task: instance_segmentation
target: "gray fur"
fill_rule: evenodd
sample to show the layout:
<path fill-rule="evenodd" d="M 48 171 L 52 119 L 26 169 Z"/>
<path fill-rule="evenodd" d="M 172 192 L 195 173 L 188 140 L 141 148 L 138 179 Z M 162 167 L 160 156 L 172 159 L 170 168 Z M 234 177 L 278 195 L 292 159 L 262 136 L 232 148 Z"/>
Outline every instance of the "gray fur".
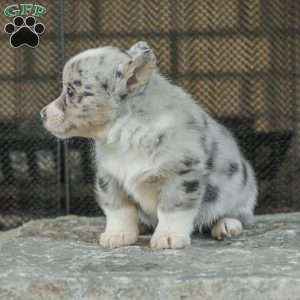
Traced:
<path fill-rule="evenodd" d="M 242 163 L 243 175 L 243 185 L 245 186 L 247 183 L 248 177 L 248 173 L 247 166 L 245 162 Z"/>
<path fill-rule="evenodd" d="M 234 176 L 238 171 L 239 167 L 238 163 L 234 162 L 230 162 L 232 163 L 229 163 L 227 174 L 230 177 Z"/>
<path fill-rule="evenodd" d="M 204 196 L 203 197 L 203 202 L 213 202 L 217 200 L 219 195 L 220 190 L 218 186 L 214 186 L 209 183 L 208 183 L 206 187 Z"/>
<path fill-rule="evenodd" d="M 82 94 L 83 97 L 95 96 L 95 94 L 91 92 L 87 91 L 84 91 Z"/>
<path fill-rule="evenodd" d="M 79 87 L 83 85 L 82 84 L 81 80 L 74 80 L 73 83 L 74 85 Z"/>
<path fill-rule="evenodd" d="M 213 141 L 212 144 L 210 151 L 208 151 L 208 158 L 206 162 L 206 167 L 208 170 L 212 170 L 215 166 L 216 162 L 215 162 L 217 154 L 218 149 L 217 142 L 215 141 Z"/>
<path fill-rule="evenodd" d="M 197 180 L 192 180 L 190 181 L 184 181 L 183 184 L 186 193 L 192 193 L 198 190 L 199 186 L 199 181 Z"/>

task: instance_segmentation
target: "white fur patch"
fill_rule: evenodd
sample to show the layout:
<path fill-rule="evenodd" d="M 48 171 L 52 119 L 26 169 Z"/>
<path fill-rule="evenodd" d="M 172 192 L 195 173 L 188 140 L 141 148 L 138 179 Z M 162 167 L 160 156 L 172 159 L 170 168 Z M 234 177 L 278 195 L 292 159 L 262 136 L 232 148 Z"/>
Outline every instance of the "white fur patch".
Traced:
<path fill-rule="evenodd" d="M 133 207 L 126 207 L 115 210 L 105 210 L 106 218 L 106 227 L 105 232 L 101 234 L 100 239 L 100 244 L 104 247 L 114 248 L 129 245 L 135 243 L 138 237 L 138 217 L 137 210 Z"/>
<path fill-rule="evenodd" d="M 158 215 L 159 221 L 155 231 L 151 239 L 151 247 L 155 249 L 176 248 L 182 248 L 187 246 L 191 244 L 190 235 L 193 229 L 194 224 L 194 220 L 198 210 L 187 210 L 175 212 L 163 212 L 159 210 Z"/>

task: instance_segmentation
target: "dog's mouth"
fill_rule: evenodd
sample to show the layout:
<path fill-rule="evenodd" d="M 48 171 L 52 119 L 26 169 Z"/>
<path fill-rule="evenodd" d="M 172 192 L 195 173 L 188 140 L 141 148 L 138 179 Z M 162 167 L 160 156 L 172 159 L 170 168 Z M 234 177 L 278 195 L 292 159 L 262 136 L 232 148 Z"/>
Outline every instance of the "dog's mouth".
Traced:
<path fill-rule="evenodd" d="M 66 133 L 66 131 L 61 131 L 51 130 L 47 129 L 51 134 L 58 138 L 63 139 L 67 138 L 68 137 Z"/>
<path fill-rule="evenodd" d="M 62 139 L 65 138 L 69 137 L 72 130 L 74 130 L 76 127 L 68 122 L 65 122 L 65 119 L 60 120 L 60 122 L 57 122 L 54 117 L 53 119 L 49 119 L 44 121 L 43 124 L 44 128 L 50 133 L 55 136 Z"/>
<path fill-rule="evenodd" d="M 58 119 L 53 117 L 48 119 L 43 122 L 43 124 L 46 130 L 57 138 L 64 139 L 72 137 L 79 137 L 96 138 L 100 133 L 100 135 L 105 133 L 107 128 L 111 122 L 111 119 L 105 119 L 102 115 L 98 113 L 97 118 L 90 116 L 85 116 L 83 119 L 83 116 L 77 117 L 70 120 L 63 118 Z"/>
<path fill-rule="evenodd" d="M 47 127 L 47 123 L 43 123 L 44 128 L 51 134 L 61 139 L 66 138 L 69 132 L 69 131 L 64 128 L 63 129 L 57 128 L 54 129 L 49 127 L 48 125 Z"/>

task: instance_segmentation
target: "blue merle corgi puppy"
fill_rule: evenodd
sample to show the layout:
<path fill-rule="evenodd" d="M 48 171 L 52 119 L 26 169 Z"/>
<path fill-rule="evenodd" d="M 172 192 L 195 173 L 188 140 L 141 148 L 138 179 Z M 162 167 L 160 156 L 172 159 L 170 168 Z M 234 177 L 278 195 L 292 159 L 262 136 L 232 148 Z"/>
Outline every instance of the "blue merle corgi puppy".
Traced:
<path fill-rule="evenodd" d="M 214 239 L 238 236 L 242 231 L 243 224 L 251 222 L 257 195 L 257 187 L 254 173 L 249 163 L 242 155 L 236 142 L 231 133 L 216 121 L 197 104 L 189 94 L 160 75 L 156 65 L 156 58 L 151 48 L 144 42 L 139 42 L 127 50 L 110 47 L 104 47 L 85 51 L 70 59 L 66 64 L 63 71 L 63 88 L 60 96 L 41 111 L 41 115 L 46 128 L 57 137 L 64 138 L 76 136 L 94 138 L 96 145 L 97 179 L 96 188 L 98 201 L 106 216 L 106 229 L 100 236 L 100 245 L 112 248 L 134 244 L 138 239 L 140 222 L 155 229 L 150 242 L 153 249 L 182 248 L 191 244 L 191 234 L 195 227 L 208 227 Z"/>

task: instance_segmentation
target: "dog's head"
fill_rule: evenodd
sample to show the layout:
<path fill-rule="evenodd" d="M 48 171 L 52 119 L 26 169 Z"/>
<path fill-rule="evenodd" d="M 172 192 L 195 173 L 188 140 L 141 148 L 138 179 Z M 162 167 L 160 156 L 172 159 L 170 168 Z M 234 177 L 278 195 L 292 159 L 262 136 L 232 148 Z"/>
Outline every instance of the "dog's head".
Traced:
<path fill-rule="evenodd" d="M 123 50 L 112 47 L 106 47 L 88 50 L 79 54 L 68 61 L 65 66 L 63 72 L 63 88 L 60 96 L 41 110 L 41 116 L 45 127 L 53 134 L 61 138 L 76 136 L 95 138 L 102 137 L 105 133 L 112 125 L 115 119 L 119 114 L 122 106 L 126 99 L 140 93 L 146 86 L 151 77 L 156 65 L 156 60 L 152 51 L 145 42 L 139 42 L 127 50 Z"/>

